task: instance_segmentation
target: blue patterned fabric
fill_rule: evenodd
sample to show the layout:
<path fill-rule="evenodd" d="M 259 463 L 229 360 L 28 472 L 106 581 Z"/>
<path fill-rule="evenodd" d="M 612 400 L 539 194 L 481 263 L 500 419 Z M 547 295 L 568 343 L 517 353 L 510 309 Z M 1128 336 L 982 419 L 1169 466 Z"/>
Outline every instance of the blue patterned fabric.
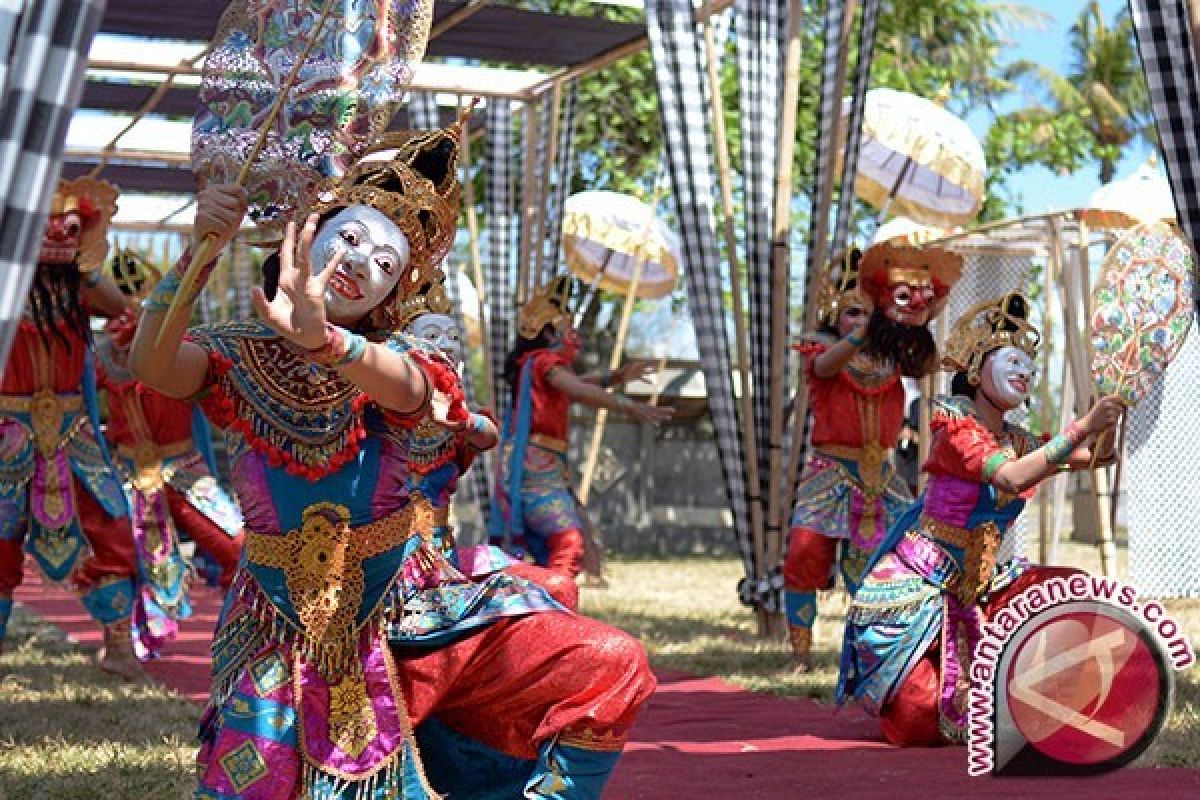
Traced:
<path fill-rule="evenodd" d="M 813 628 L 817 614 L 816 591 L 805 591 L 785 590 L 785 599 L 786 618 L 789 625 L 807 628 Z"/>
<path fill-rule="evenodd" d="M 132 581 L 125 579 L 120 579 L 95 587 L 82 595 L 81 601 L 92 617 L 102 624 L 107 625 L 129 618 L 132 612 L 134 600 L 134 589 Z"/>
<path fill-rule="evenodd" d="M 600 800 L 604 788 L 620 756 L 620 751 L 590 750 L 565 745 L 552 740 L 542 746 L 534 774 L 525 788 L 525 798 L 532 800 Z"/>

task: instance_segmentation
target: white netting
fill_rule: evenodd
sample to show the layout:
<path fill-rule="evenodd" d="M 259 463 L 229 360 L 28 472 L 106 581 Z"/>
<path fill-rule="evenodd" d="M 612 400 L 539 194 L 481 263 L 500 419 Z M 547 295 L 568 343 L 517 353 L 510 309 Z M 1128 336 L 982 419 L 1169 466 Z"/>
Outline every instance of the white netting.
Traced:
<path fill-rule="evenodd" d="M 1014 291 L 1027 292 L 1032 260 L 1028 254 L 988 253 L 966 253 L 962 277 L 950 293 L 941 324 L 948 330 L 963 313 L 976 303 L 997 298 Z M 1028 519 L 1031 515 L 1026 511 L 1015 521 L 998 553 L 998 560 L 1003 561 L 1020 554 L 1028 555 Z M 1008 415 L 1009 422 L 1025 426 L 1028 420 L 1028 411 L 1019 408 Z M 941 392 L 949 389 L 949 376 L 945 376 Z"/>
<path fill-rule="evenodd" d="M 1200 597 L 1200 525 L 1200 490 L 1187 475 L 1200 447 L 1200 425 L 1195 424 L 1200 403 L 1200 336 L 1193 330 L 1163 379 L 1130 413 L 1127 432 L 1125 474 L 1122 480 L 1128 528 L 1130 581 L 1143 595 L 1157 597 Z"/>

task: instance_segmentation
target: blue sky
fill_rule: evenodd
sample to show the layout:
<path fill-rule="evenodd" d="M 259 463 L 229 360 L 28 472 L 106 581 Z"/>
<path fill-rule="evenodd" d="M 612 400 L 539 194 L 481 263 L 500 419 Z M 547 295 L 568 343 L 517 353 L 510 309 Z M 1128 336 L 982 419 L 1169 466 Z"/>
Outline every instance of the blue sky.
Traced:
<path fill-rule="evenodd" d="M 1027 59 L 1041 62 L 1063 72 L 1068 67 L 1067 33 L 1072 23 L 1086 4 L 1084 0 L 1023 0 L 1023 4 L 1040 10 L 1051 16 L 1043 30 L 1025 28 L 1009 33 L 1014 44 L 1009 53 L 1010 60 Z M 1099 185 L 1096 165 L 1088 164 L 1073 175 L 1062 176 L 1040 167 L 1028 168 L 1013 178 L 1012 185 L 1022 197 L 1025 213 L 1034 213 L 1082 205 Z M 1117 169 L 1116 178 L 1126 177 L 1146 160 L 1150 150 L 1140 146 L 1130 150 Z M 981 138 L 989 125 L 988 114 L 976 113 L 967 118 L 967 122 Z M 1127 5 L 1123 0 L 1101 0 L 1100 5 L 1106 19 L 1110 21 L 1116 13 Z"/>

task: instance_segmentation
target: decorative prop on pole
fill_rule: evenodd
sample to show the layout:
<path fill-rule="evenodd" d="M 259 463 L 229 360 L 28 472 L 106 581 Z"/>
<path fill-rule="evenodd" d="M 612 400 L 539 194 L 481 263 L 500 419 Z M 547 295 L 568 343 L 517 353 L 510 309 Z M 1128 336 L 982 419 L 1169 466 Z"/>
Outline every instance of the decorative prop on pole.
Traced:
<path fill-rule="evenodd" d="M 582 192 L 567 199 L 565 210 L 563 232 L 567 267 L 576 275 L 592 281 L 588 297 L 599 287 L 626 295 L 621 319 L 609 366 L 613 370 L 619 368 L 636 297 L 654 299 L 670 294 L 678 278 L 680 260 L 678 239 L 655 215 L 654 208 L 658 201 L 663 183 L 656 180 L 654 195 L 649 205 L 627 195 L 603 191 Z M 603 408 L 599 412 L 583 468 L 579 492 L 580 503 L 587 503 L 607 420 L 607 412 Z"/>
<path fill-rule="evenodd" d="M 283 226 L 306 192 L 323 178 L 339 175 L 358 158 L 373 138 L 384 130 L 423 56 L 432 18 L 432 0 L 374 0 L 352 4 L 329 0 L 303 4 L 299 10 L 288 0 L 237 0 L 222 15 L 205 68 L 192 140 L 192 167 L 202 181 L 234 181 L 248 190 L 250 217 L 261 226 L 264 241 L 279 240 Z M 214 259 L 211 240 L 198 242 L 179 292 L 160 329 L 160 336 L 175 328 L 207 278 L 207 265 Z"/>
<path fill-rule="evenodd" d="M 1159 222 L 1138 226 L 1121 238 L 1108 254 L 1102 266 L 1092 304 L 1091 339 L 1093 351 L 1091 369 L 1098 396 L 1117 394 L 1130 408 L 1137 404 L 1158 380 L 1183 345 L 1193 320 L 1196 259 L 1192 247 L 1173 223 Z M 1116 557 L 1113 541 L 1103 536 L 1100 542 L 1102 562 L 1106 567 Z M 1097 456 L 1108 449 L 1107 436 L 1094 447 Z M 1103 533 L 1105 520 L 1098 520 Z"/>

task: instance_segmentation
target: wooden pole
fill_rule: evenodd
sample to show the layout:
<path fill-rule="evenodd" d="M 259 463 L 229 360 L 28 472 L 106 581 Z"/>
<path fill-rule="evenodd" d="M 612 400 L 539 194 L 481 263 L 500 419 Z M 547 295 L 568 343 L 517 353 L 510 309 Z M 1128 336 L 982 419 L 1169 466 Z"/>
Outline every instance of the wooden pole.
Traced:
<path fill-rule="evenodd" d="M 1043 434 L 1049 433 L 1051 424 L 1050 363 L 1051 342 L 1053 333 L 1052 300 L 1053 296 L 1052 287 L 1056 284 L 1055 259 L 1047 259 L 1043 283 L 1044 297 L 1042 335 L 1043 349 L 1042 379 L 1040 387 L 1041 409 L 1041 429 Z M 1039 494 L 1039 564 L 1050 564 L 1051 500 L 1050 493 L 1042 490 Z"/>
<path fill-rule="evenodd" d="M 540 199 L 539 208 L 541 212 L 536 217 L 538 222 L 534 246 L 534 264 L 536 268 L 534 285 L 540 284 L 545 274 L 545 263 L 546 259 L 545 246 L 548 219 L 546 213 L 546 204 L 550 195 L 551 177 L 554 171 L 557 157 L 557 147 L 559 135 L 562 92 L 562 82 L 556 82 L 549 103 L 550 124 L 549 137 L 540 190 Z M 560 182 L 566 176 L 560 176 Z M 557 258 L 556 252 L 551 258 Z"/>
<path fill-rule="evenodd" d="M 1063 523 L 1063 513 L 1065 509 L 1069 475 L 1061 474 L 1052 478 L 1053 490 L 1052 522 L 1047 552 L 1047 565 L 1058 564 L 1057 554 Z M 1073 416 L 1074 396 L 1074 386 L 1071 374 L 1070 360 L 1064 356 L 1061 374 L 1062 402 L 1060 409 L 1058 430 L 1064 430 Z"/>
<path fill-rule="evenodd" d="M 760 457 L 755 428 L 748 338 L 740 261 L 738 257 L 735 224 L 735 208 L 730 176 L 732 172 L 724 119 L 724 110 L 719 91 L 718 61 L 713 33 L 708 14 L 704 14 L 704 39 L 708 79 L 714 93 L 710 105 L 722 206 L 722 221 L 730 273 L 738 373 L 740 419 L 746 465 L 746 480 L 749 491 L 748 501 L 752 542 L 757 568 L 756 580 L 762 580 L 767 574 L 766 524 L 761 493 Z M 770 621 L 767 614 L 760 609 L 757 613 L 760 636 L 770 633 Z"/>
<path fill-rule="evenodd" d="M 1090 471 L 1090 483 L 1096 515 L 1097 533 L 1097 547 L 1100 553 L 1102 570 L 1105 575 L 1112 574 L 1116 567 L 1116 554 L 1112 520 L 1112 498 L 1110 494 L 1109 475 L 1106 467 L 1093 467 Z M 1082 339 L 1087 368 L 1086 376 L 1091 376 L 1091 365 L 1094 360 L 1094 345 L 1090 334 L 1092 315 L 1090 256 L 1088 245 L 1088 229 L 1085 220 L 1079 214 L 1078 231 L 1080 239 L 1078 280 L 1079 306 L 1082 311 Z M 1096 446 L 1100 446 L 1100 439 L 1096 440 Z"/>
<path fill-rule="evenodd" d="M 487 302 L 479 241 L 480 239 L 473 178 L 471 173 L 470 136 L 466 125 L 463 125 L 460 135 L 461 141 L 460 147 L 463 172 L 464 199 L 469 242 L 469 249 L 474 286 L 479 302 L 479 324 L 484 353 L 483 365 L 486 388 L 483 396 L 476 398 L 482 403 L 494 406 L 495 402 L 491 360 L 487 355 L 489 325 L 486 312 Z M 461 116 L 462 110 L 461 97 L 458 100 L 458 111 Z"/>
<path fill-rule="evenodd" d="M 1060 280 L 1058 285 L 1063 313 L 1063 324 L 1066 337 L 1067 356 L 1070 360 L 1075 392 L 1075 408 L 1076 416 L 1086 413 L 1093 393 L 1089 378 L 1091 370 L 1086 362 L 1086 345 L 1082 343 L 1078 317 L 1082 304 L 1075 296 L 1075 291 L 1079 287 L 1078 278 L 1072 274 L 1073 262 L 1066 258 L 1061 218 L 1055 217 L 1051 219 L 1052 237 L 1052 248 Z M 1110 531 L 1106 537 L 1107 517 L 1102 512 L 1100 500 L 1099 471 L 1092 469 L 1089 484 L 1097 526 L 1097 543 L 1100 551 L 1102 572 L 1107 575 L 1115 561 Z M 1081 261 L 1084 248 L 1080 248 L 1081 258 L 1075 262 Z"/>

